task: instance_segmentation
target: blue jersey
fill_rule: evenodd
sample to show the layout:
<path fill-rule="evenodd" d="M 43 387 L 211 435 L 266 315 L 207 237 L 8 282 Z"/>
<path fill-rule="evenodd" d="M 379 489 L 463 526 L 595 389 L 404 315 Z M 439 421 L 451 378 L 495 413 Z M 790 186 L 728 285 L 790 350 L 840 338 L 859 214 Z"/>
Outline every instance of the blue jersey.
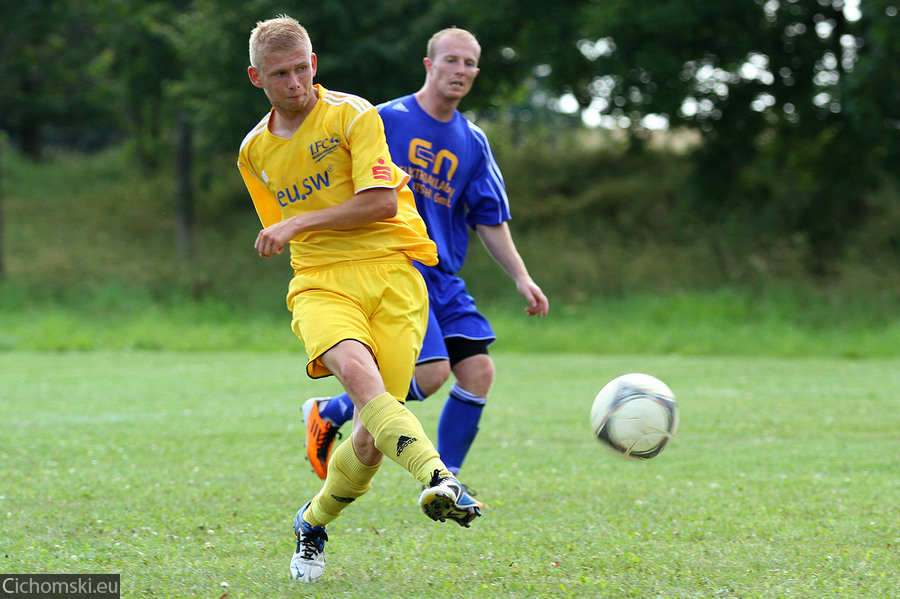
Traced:
<path fill-rule="evenodd" d="M 377 106 L 384 123 L 386 137 L 393 162 L 410 175 L 409 186 L 414 194 L 417 208 L 427 227 L 429 235 L 436 244 L 439 257 L 438 270 L 454 275 L 462 267 L 468 249 L 469 229 L 477 224 L 498 225 L 510 219 L 509 205 L 504 183 L 486 136 L 482 130 L 456 110 L 450 122 L 437 121 L 421 108 L 413 95 L 408 95 Z"/>

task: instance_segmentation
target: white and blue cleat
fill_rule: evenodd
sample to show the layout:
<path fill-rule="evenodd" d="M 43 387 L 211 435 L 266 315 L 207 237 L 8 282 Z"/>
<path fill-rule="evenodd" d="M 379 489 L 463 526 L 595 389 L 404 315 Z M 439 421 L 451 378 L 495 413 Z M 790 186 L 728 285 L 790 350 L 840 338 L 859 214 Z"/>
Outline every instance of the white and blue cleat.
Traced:
<path fill-rule="evenodd" d="M 312 526 L 303 519 L 302 515 L 311 503 L 307 503 L 296 513 L 293 523 L 294 531 L 297 542 L 297 546 L 290 563 L 290 575 L 292 579 L 296 579 L 303 583 L 315 583 L 323 576 L 325 566 L 324 545 L 328 538 L 325 526 Z"/>
<path fill-rule="evenodd" d="M 449 519 L 455 521 L 462 526 L 468 527 L 475 518 L 480 517 L 482 504 L 470 496 L 463 485 L 457 479 L 450 477 L 439 478 L 439 471 L 434 471 L 430 486 L 422 491 L 418 501 L 420 507 L 425 515 L 435 521 L 443 522 Z"/>

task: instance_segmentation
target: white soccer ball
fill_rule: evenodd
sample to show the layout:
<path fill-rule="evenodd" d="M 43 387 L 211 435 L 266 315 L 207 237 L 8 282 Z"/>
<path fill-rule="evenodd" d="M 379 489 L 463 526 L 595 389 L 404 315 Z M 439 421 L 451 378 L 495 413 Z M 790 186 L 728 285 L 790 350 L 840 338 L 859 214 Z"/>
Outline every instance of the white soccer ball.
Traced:
<path fill-rule="evenodd" d="M 627 459 L 642 460 L 653 458 L 661 452 L 676 432 L 679 418 L 675 396 L 667 385 L 653 376 L 639 373 L 632 373 L 617 377 L 602 388 L 594 400 L 591 411 L 590 420 L 594 435 L 602 445 L 616 455 Z"/>

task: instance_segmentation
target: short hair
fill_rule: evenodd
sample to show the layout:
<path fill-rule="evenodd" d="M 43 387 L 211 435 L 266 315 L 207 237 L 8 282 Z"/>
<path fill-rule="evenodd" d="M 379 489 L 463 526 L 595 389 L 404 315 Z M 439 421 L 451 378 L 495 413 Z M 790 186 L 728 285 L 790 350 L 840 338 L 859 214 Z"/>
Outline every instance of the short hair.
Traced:
<path fill-rule="evenodd" d="M 249 41 L 249 56 L 251 66 L 258 68 L 262 67 L 266 55 L 274 52 L 292 50 L 302 46 L 308 49 L 312 54 L 312 44 L 307 31 L 297 20 L 282 13 L 274 18 L 258 22 L 251 33 Z"/>
<path fill-rule="evenodd" d="M 478 54 L 480 58 L 481 47 L 475 36 L 469 31 L 454 26 L 443 29 L 433 34 L 427 43 L 426 55 L 429 59 L 434 60 L 437 53 L 437 43 L 446 36 L 453 36 L 468 41 L 474 42 L 478 49 Z"/>

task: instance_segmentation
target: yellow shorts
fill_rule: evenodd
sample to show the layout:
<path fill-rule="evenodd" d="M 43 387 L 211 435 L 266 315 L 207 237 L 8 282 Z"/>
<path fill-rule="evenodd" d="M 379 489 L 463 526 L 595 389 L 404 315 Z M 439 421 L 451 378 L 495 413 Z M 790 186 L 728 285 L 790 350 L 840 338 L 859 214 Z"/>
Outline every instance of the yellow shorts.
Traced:
<path fill-rule="evenodd" d="M 349 262 L 330 267 L 297 272 L 291 282 L 287 298 L 288 308 L 293 312 L 292 329 L 304 345 L 309 356 L 306 373 L 312 378 L 321 378 L 332 374 L 320 360 L 321 355 L 341 341 L 351 339 L 359 341 L 369 348 L 379 366 L 388 392 L 401 400 L 406 397 L 427 324 L 428 306 L 427 289 L 421 276 L 407 259 L 401 261 Z"/>

